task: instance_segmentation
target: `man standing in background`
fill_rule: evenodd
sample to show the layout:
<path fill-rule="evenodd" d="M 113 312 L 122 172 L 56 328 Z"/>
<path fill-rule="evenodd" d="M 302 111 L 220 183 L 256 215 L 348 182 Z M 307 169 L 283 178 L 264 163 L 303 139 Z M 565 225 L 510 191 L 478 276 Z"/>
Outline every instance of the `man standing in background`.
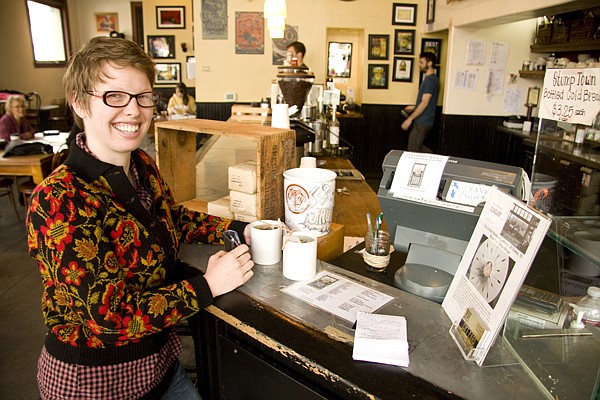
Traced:
<path fill-rule="evenodd" d="M 307 65 L 305 64 L 303 59 L 305 55 L 306 51 L 305 45 L 300 42 L 296 41 L 291 43 L 287 45 L 287 51 L 290 52 L 293 58 L 297 58 L 297 65 L 300 67 L 306 67 L 307 69 Z"/>
<path fill-rule="evenodd" d="M 418 64 L 420 71 L 426 74 L 419 88 L 416 105 L 406 106 L 403 111 L 408 114 L 406 120 L 402 123 L 401 128 L 406 131 L 413 125 L 408 137 L 408 151 L 432 153 L 432 150 L 422 144 L 434 125 L 439 91 L 439 80 L 435 73 L 434 66 L 436 62 L 436 56 L 430 52 L 424 52 L 420 56 Z"/>

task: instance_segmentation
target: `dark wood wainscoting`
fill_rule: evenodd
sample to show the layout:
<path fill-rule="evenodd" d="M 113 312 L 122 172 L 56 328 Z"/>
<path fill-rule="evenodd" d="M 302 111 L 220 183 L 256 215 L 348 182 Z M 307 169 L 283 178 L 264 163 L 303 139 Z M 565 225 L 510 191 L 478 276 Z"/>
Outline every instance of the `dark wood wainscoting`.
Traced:
<path fill-rule="evenodd" d="M 445 155 L 494 162 L 500 162 L 507 154 L 503 154 L 505 146 L 500 142 L 504 139 L 497 133 L 497 127 L 502 124 L 503 117 L 491 116 L 449 115 L 443 114 L 441 120 L 440 143 L 440 153 Z"/>

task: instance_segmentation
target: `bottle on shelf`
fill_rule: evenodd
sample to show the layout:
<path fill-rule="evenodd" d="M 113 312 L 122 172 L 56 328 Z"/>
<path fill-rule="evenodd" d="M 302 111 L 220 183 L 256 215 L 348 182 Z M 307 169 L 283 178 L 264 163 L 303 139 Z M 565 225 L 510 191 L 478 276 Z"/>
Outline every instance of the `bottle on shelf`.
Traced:
<path fill-rule="evenodd" d="M 336 107 L 334 104 L 332 107 L 332 118 L 329 124 L 329 147 L 333 150 L 332 153 L 336 153 L 338 146 L 339 148 L 339 143 L 340 127 L 339 122 L 336 117 Z"/>

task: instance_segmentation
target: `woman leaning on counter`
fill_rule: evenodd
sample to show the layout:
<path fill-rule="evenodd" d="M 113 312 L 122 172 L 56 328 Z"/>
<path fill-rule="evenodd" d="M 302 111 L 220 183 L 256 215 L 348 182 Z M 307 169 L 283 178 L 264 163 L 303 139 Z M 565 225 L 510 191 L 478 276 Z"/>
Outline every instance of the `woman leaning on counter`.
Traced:
<path fill-rule="evenodd" d="M 210 258 L 204 276 L 177 260 L 180 242 L 222 243 L 222 235 L 225 229 L 236 230 L 248 240 L 248 226 L 243 223 L 192 211 L 177 203 L 150 156 L 137 148 L 151 123 L 154 108 L 161 96 L 152 90 L 155 73 L 154 61 L 135 42 L 119 38 L 96 37 L 82 47 L 71 59 L 63 80 L 67 98 L 83 131 L 77 135 L 65 164 L 56 169 L 33 193 L 27 220 L 29 253 L 38 263 L 43 285 L 42 312 L 49 331 L 38 363 L 38 385 L 42 399 L 72 398 L 125 399 L 151 398 L 172 399 L 198 399 L 199 395 L 177 359 L 182 346 L 172 327 L 213 302 L 214 297 L 228 292 L 245 283 L 253 274 L 248 246 L 243 244 L 229 252 L 220 251 Z"/>
<path fill-rule="evenodd" d="M 33 137 L 34 131 L 25 116 L 26 109 L 25 100 L 22 95 L 12 95 L 8 97 L 5 106 L 5 114 L 0 117 L 0 140 L 11 141 L 11 135 L 19 135 L 21 139 L 29 139 Z"/>

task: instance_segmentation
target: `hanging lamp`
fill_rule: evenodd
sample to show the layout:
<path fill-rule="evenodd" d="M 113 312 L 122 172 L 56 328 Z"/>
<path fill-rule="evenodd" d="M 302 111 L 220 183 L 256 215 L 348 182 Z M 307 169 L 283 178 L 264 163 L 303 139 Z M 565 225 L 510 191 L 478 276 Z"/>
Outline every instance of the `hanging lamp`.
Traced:
<path fill-rule="evenodd" d="M 283 38 L 285 29 L 285 20 L 287 16 L 287 9 L 286 0 L 265 0 L 264 7 L 264 16 L 267 20 L 267 28 L 269 31 L 269 36 L 272 38 Z"/>

